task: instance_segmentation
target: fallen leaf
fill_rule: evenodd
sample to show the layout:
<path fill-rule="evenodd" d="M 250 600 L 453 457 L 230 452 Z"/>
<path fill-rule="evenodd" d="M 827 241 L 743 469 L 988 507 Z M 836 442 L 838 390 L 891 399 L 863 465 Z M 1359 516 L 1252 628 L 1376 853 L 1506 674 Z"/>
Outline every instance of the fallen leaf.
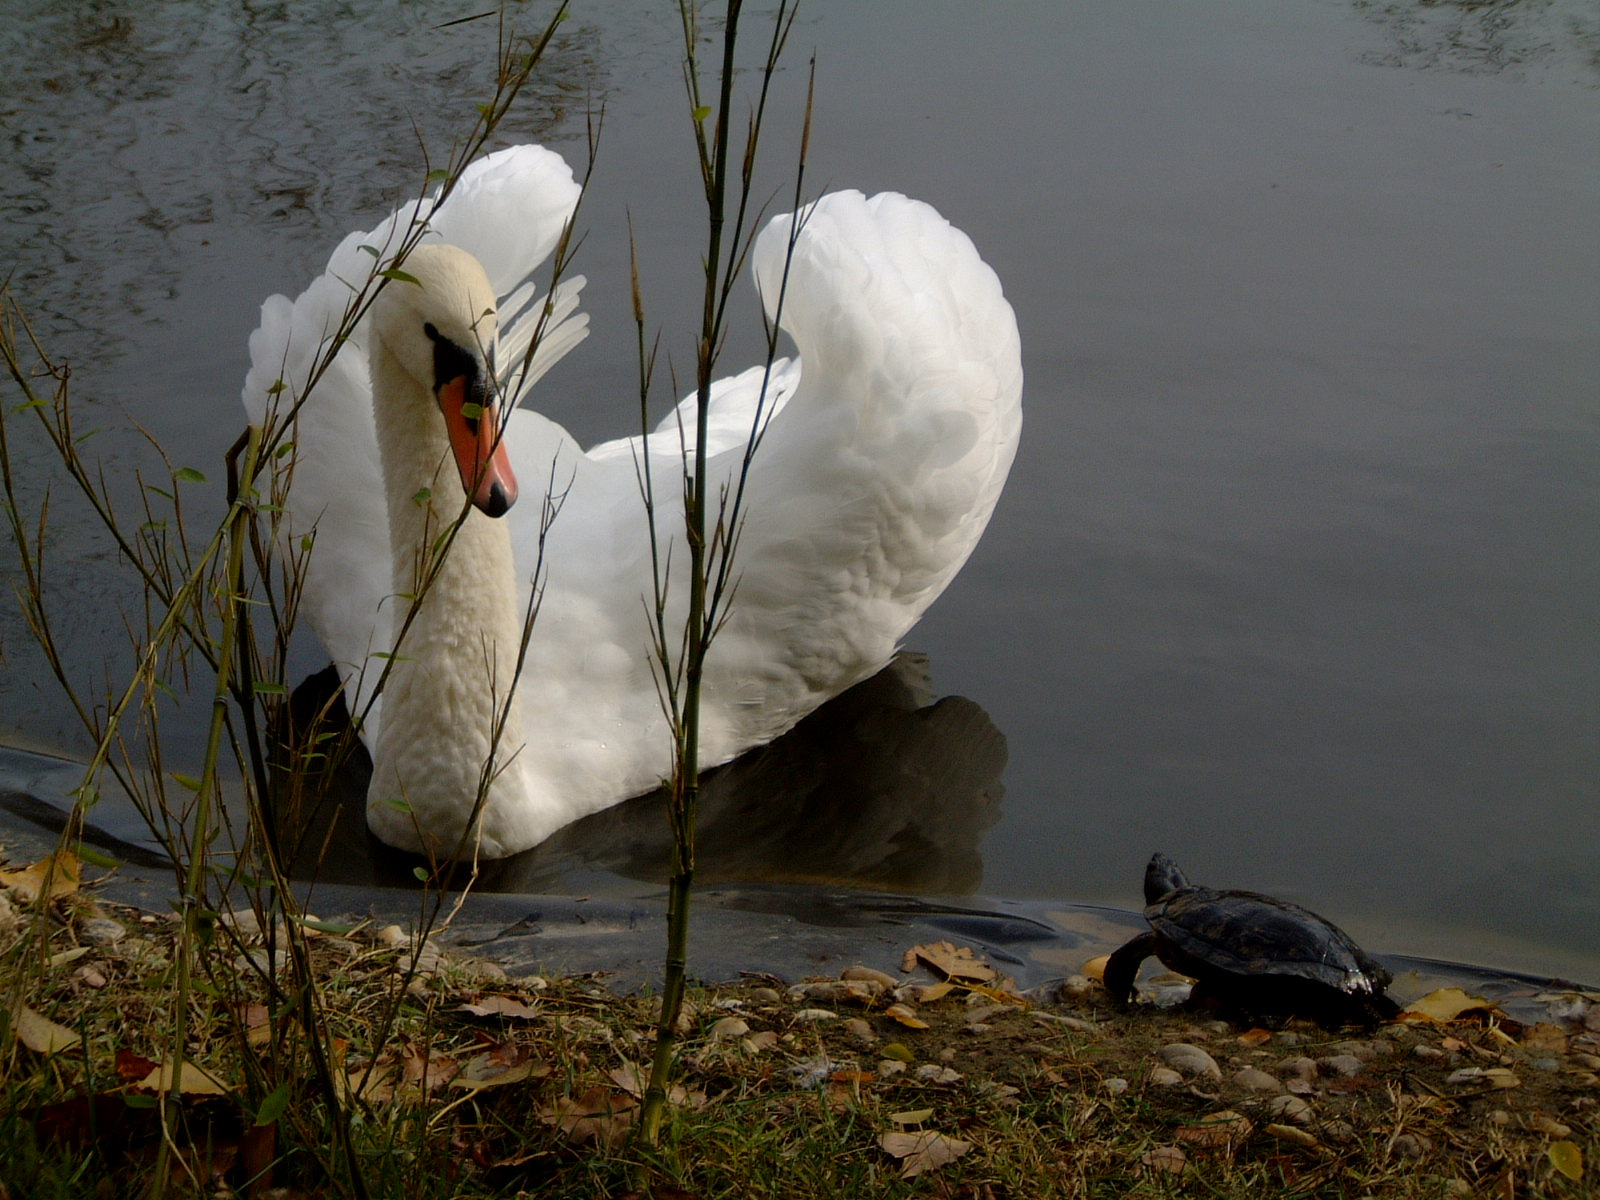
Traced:
<path fill-rule="evenodd" d="M 484 997 L 474 1003 L 460 1005 L 458 1010 L 480 1017 L 498 1016 L 519 1019 L 535 1019 L 540 1015 L 537 1011 L 519 1000 L 512 997 L 493 995 Z"/>
<path fill-rule="evenodd" d="M 913 1029 L 926 1029 L 930 1027 L 929 1023 L 918 1018 L 909 1006 L 902 1004 L 890 1005 L 885 1011 L 885 1014 L 904 1026 Z"/>
<path fill-rule="evenodd" d="M 972 1144 L 934 1131 L 906 1132 L 896 1131 L 882 1134 L 878 1143 L 889 1154 L 902 1162 L 902 1178 L 911 1178 L 927 1170 L 935 1169 L 959 1158 L 972 1148 Z"/>
<path fill-rule="evenodd" d="M 1442 1022 L 1457 1020 L 1465 1013 L 1475 1010 L 1493 1011 L 1494 1006 L 1484 998 L 1471 996 L 1459 988 L 1449 987 L 1435 990 L 1413 1002 L 1403 1010 L 1402 1017 L 1413 1017 Z"/>
<path fill-rule="evenodd" d="M 32 902 L 42 894 L 51 899 L 72 894 L 77 890 L 81 877 L 81 862 L 71 851 L 61 850 L 17 872 L 0 871 L 0 886 L 16 889 L 22 902 Z"/>
<path fill-rule="evenodd" d="M 12 1012 L 11 1027 L 18 1040 L 31 1051 L 49 1056 L 77 1046 L 81 1041 L 80 1035 L 74 1031 L 57 1024 L 25 1005 L 19 1005 Z"/>
<path fill-rule="evenodd" d="M 1247 1047 L 1253 1047 L 1261 1045 L 1270 1040 L 1273 1035 L 1271 1031 L 1258 1027 L 1254 1027 L 1238 1037 L 1239 1043 Z"/>
<path fill-rule="evenodd" d="M 915 997 L 918 1002 L 925 1004 L 934 1002 L 952 993 L 955 989 L 955 985 L 946 981 L 936 983 L 915 988 Z"/>
<path fill-rule="evenodd" d="M 931 1117 L 934 1111 L 931 1107 L 891 1114 L 888 1120 L 897 1125 L 912 1125 L 921 1124 Z"/>
<path fill-rule="evenodd" d="M 882 1057 L 890 1060 L 908 1064 L 916 1060 L 914 1053 L 902 1043 L 894 1042 L 884 1046 L 881 1051 Z"/>
<path fill-rule="evenodd" d="M 542 1111 L 541 1116 L 546 1123 L 557 1125 L 577 1144 L 593 1142 L 610 1147 L 619 1146 L 625 1139 L 638 1114 L 639 1104 L 633 1097 L 609 1091 L 602 1087 L 593 1087 L 580 1098 L 563 1097 L 555 1105 Z"/>
<path fill-rule="evenodd" d="M 1581 1180 L 1584 1167 L 1581 1149 L 1573 1142 L 1564 1140 L 1552 1143 L 1547 1149 L 1546 1154 L 1555 1170 L 1573 1181 Z"/>
<path fill-rule="evenodd" d="M 222 1095 L 227 1093 L 227 1087 L 198 1065 L 184 1061 L 176 1075 L 176 1085 L 174 1085 L 174 1074 L 170 1064 L 161 1064 L 146 1077 L 131 1086 L 136 1090 L 166 1093 L 175 1090 L 181 1095 Z"/>
<path fill-rule="evenodd" d="M 916 959 L 947 979 L 958 982 L 971 981 L 986 983 L 997 979 L 997 973 L 985 963 L 975 957 L 969 948 L 955 946 L 947 941 L 916 946 L 913 951 Z"/>
<path fill-rule="evenodd" d="M 1222 1110 L 1198 1122 L 1179 1126 L 1175 1134 L 1179 1141 L 1192 1145 L 1211 1148 L 1224 1147 L 1247 1136 L 1251 1127 L 1249 1120 L 1234 1110 Z"/>

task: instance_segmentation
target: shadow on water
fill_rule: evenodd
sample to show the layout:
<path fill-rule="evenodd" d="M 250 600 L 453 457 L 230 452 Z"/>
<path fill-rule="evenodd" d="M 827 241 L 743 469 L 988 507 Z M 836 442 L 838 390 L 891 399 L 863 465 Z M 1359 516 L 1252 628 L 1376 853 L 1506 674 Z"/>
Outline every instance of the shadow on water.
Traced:
<path fill-rule="evenodd" d="M 978 705 L 958 695 L 933 700 L 926 658 L 903 652 L 884 670 L 821 707 L 783 737 L 705 775 L 697 825 L 697 881 L 704 885 L 747 882 L 860 887 L 910 892 L 960 894 L 974 892 L 983 877 L 979 840 L 999 818 L 1006 740 Z M 278 801 L 275 820 L 295 878 L 324 882 L 418 888 L 416 870 L 425 860 L 387 847 L 367 832 L 364 811 L 371 760 L 358 744 L 310 790 L 312 802 Z M 602 871 L 631 880 L 663 884 L 670 871 L 671 839 L 659 793 L 628 801 L 573 823 L 530 851 L 480 865 L 476 890 L 535 893 L 566 890 L 577 871 Z M 314 714 L 327 711 L 324 727 L 348 722 L 331 667 L 302 683 L 290 705 L 303 736 L 315 736 Z"/>

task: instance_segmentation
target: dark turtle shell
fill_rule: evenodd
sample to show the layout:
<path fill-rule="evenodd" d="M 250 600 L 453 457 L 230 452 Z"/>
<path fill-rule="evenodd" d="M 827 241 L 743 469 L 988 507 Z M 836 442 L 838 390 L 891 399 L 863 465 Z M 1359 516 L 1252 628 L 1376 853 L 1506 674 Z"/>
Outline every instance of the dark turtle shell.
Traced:
<path fill-rule="evenodd" d="M 1122 1005 L 1130 1000 L 1140 962 L 1153 954 L 1170 968 L 1197 980 L 1191 1002 L 1211 1001 L 1242 1014 L 1301 1014 L 1332 1027 L 1349 1020 L 1368 1022 L 1393 1016 L 1397 1009 L 1384 993 L 1390 981 L 1389 972 L 1332 923 L 1295 904 L 1248 891 L 1222 891 L 1194 886 L 1170 858 L 1157 852 L 1146 869 L 1145 886 L 1149 932 L 1136 937 L 1109 957 L 1103 980 L 1112 999 Z"/>

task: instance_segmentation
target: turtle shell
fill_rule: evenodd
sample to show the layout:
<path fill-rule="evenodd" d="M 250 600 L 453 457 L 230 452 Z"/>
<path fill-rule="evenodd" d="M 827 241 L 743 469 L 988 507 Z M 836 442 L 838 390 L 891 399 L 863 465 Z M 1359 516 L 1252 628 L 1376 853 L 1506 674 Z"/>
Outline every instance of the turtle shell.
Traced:
<path fill-rule="evenodd" d="M 1331 922 L 1295 904 L 1247 891 L 1223 891 L 1184 885 L 1145 908 L 1144 915 L 1163 943 L 1157 953 L 1170 967 L 1201 980 L 1218 975 L 1296 977 L 1357 997 L 1381 995 L 1391 980 L 1387 970 L 1358 947 L 1351 938 Z"/>

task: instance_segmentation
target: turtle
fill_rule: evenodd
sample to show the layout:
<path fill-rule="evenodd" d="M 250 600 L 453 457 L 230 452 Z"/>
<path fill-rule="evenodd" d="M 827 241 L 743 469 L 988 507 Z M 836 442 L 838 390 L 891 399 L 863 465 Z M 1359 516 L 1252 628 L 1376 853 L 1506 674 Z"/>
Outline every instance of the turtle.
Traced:
<path fill-rule="evenodd" d="M 1194 886 L 1173 860 L 1158 851 L 1145 869 L 1145 917 L 1151 928 L 1111 954 L 1102 979 L 1116 1004 L 1127 1006 L 1141 962 L 1153 954 L 1168 967 L 1196 980 L 1190 1003 L 1213 1005 L 1250 1018 L 1306 1016 L 1331 1029 L 1350 1021 L 1369 1025 L 1396 1015 L 1399 1009 L 1386 995 L 1391 973 L 1331 922 L 1298 905 L 1253 892 Z"/>

